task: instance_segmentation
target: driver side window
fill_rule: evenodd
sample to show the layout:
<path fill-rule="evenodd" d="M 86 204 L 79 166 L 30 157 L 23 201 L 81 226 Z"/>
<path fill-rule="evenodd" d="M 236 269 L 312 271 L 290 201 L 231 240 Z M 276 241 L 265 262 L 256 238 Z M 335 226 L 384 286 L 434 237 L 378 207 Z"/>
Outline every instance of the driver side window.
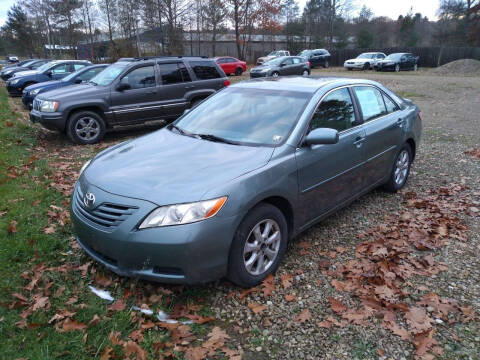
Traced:
<path fill-rule="evenodd" d="M 155 74 L 153 65 L 149 65 L 135 69 L 130 72 L 121 79 L 121 83 L 129 84 L 131 89 L 135 89 L 151 87 L 155 87 Z"/>
<path fill-rule="evenodd" d="M 61 64 L 52 68 L 52 70 L 51 70 L 53 74 L 63 74 L 69 72 L 69 64 Z"/>
<path fill-rule="evenodd" d="M 287 59 L 282 62 L 283 65 L 292 65 L 293 63 L 292 59 L 290 58 Z"/>
<path fill-rule="evenodd" d="M 355 123 L 355 117 L 353 103 L 348 88 L 342 88 L 332 92 L 325 97 L 317 108 L 311 120 L 309 131 L 311 131 L 317 128 L 329 128 L 334 129 L 340 132 L 349 128 Z"/>

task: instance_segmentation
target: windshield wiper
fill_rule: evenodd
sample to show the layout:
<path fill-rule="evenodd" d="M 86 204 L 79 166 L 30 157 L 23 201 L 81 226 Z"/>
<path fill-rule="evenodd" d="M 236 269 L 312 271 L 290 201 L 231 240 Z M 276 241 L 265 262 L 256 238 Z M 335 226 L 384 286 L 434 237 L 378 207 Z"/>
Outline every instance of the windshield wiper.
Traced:
<path fill-rule="evenodd" d="M 219 142 L 234 145 L 239 145 L 239 143 L 234 141 L 229 140 L 212 134 L 194 134 L 197 136 L 202 139 L 211 141 L 215 142 Z"/>
<path fill-rule="evenodd" d="M 171 129 L 173 128 L 182 135 L 198 138 L 201 138 L 198 135 L 194 134 L 182 129 L 177 126 L 173 124 L 170 124 L 169 127 Z"/>

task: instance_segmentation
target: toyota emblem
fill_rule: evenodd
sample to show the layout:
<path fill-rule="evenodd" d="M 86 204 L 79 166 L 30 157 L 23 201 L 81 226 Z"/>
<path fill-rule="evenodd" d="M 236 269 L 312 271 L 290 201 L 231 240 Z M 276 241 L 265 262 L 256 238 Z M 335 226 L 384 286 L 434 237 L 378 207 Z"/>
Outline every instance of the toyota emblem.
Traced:
<path fill-rule="evenodd" d="M 93 193 L 88 192 L 88 193 L 85 194 L 83 198 L 83 202 L 85 206 L 91 208 L 94 206 L 95 202 L 95 197 Z"/>

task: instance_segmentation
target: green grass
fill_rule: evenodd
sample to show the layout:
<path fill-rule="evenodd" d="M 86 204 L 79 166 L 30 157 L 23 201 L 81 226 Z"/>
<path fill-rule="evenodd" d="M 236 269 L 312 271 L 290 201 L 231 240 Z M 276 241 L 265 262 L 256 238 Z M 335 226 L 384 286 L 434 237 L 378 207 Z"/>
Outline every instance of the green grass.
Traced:
<path fill-rule="evenodd" d="M 92 294 L 88 289 L 88 285 L 93 283 L 93 276 L 90 272 L 83 278 L 75 268 L 90 261 L 81 251 L 71 251 L 72 236 L 71 225 L 57 226 L 54 234 L 46 234 L 42 231 L 49 223 L 48 213 L 52 204 L 68 210 L 68 198 L 50 186 L 55 169 L 50 168 L 49 162 L 58 161 L 58 154 L 50 150 L 38 151 L 41 146 L 35 135 L 37 131 L 30 125 L 20 120 L 19 116 L 10 109 L 5 88 L 0 88 L 0 215 L 0 262 L 1 266 L 0 287 L 0 359 L 26 358 L 31 359 L 89 359 L 100 356 L 107 346 L 114 347 L 117 358 L 123 358 L 122 347 L 112 345 L 108 337 L 111 332 L 119 330 L 121 340 L 127 340 L 130 333 L 138 328 L 138 324 L 132 321 L 133 315 L 128 309 L 136 301 L 131 297 L 126 299 L 127 307 L 124 311 L 111 312 L 107 310 L 108 303 Z M 96 314 L 101 318 L 100 322 L 89 327 L 84 331 L 59 332 L 49 321 L 62 308 L 77 312 L 73 319 L 86 325 Z M 27 317 L 27 328 L 20 328 L 16 323 L 22 320 L 21 314 L 28 306 L 8 308 L 15 302 L 14 293 L 23 294 L 31 305 L 36 294 L 47 295 L 51 304 L 49 308 L 40 308 Z M 126 289 L 132 289 L 132 297 L 141 293 L 151 294 L 156 288 L 146 283 L 113 277 L 113 283 L 108 289 L 117 300 Z M 168 310 L 178 302 L 187 303 L 207 296 L 205 288 L 192 287 L 186 293 L 176 294 L 163 298 L 156 306 L 155 310 L 162 308 Z M 161 329 L 144 330 L 141 346 L 153 358 L 153 342 L 167 342 L 169 331 Z M 49 267 L 57 267 L 65 264 L 73 268 L 65 272 L 54 270 L 44 272 L 37 286 L 31 292 L 24 288 L 34 274 L 33 267 L 42 264 Z M 198 325 L 193 333 L 206 334 L 209 330 L 206 325 Z M 91 150 L 99 151 L 95 148 L 79 151 L 86 156 L 91 156 Z M 65 304 L 72 297 L 79 298 L 73 305 Z M 66 287 L 61 295 L 53 296 L 60 287 Z M 100 267 L 94 267 L 97 273 L 105 271 Z M 202 314 L 210 314 L 209 308 L 204 308 Z M 82 160 L 75 158 L 75 164 L 80 165 Z M 11 231 L 15 222 L 16 232 Z M 32 159 L 34 153 L 38 158 Z"/>

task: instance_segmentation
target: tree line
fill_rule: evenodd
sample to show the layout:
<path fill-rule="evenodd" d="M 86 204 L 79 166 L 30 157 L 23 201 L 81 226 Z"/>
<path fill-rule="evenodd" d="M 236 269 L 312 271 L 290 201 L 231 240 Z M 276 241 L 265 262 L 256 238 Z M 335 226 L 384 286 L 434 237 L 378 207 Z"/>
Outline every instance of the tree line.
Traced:
<path fill-rule="evenodd" d="M 198 41 L 198 53 L 201 54 L 201 41 L 208 41 L 214 55 L 217 39 L 223 34 L 231 34 L 236 44 L 236 54 L 230 54 L 244 59 L 252 35 L 285 35 L 288 50 L 295 52 L 306 46 L 338 49 L 349 47 L 363 48 L 404 46 L 480 46 L 480 0 L 441 0 L 437 11 L 438 19 L 433 20 L 412 11 L 395 19 L 375 15 L 373 10 L 364 6 L 360 9 L 354 6 L 353 0 L 308 0 L 302 12 L 296 0 L 20 0 L 9 9 L 5 23 L 0 30 L 0 54 L 17 54 L 21 56 L 59 56 L 58 52 L 45 44 L 65 46 L 59 50 L 70 56 L 77 56 L 73 49 L 80 43 L 90 48 L 89 55 L 95 61 L 95 47 L 100 41 L 107 44 L 107 57 L 114 59 L 127 56 L 160 55 L 175 55 L 182 54 L 187 36 L 193 42 Z M 138 42 L 152 42 L 147 53 L 141 53 Z"/>

